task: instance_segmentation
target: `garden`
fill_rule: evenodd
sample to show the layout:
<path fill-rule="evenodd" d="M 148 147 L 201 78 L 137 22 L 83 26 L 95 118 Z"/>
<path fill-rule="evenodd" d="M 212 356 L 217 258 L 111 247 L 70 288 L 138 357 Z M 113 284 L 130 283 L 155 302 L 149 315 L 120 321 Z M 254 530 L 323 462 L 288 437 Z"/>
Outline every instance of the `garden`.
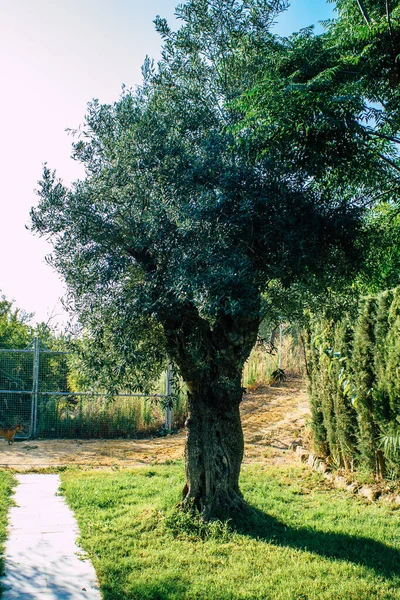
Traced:
<path fill-rule="evenodd" d="M 19 469 L 61 475 L 61 493 L 78 519 L 81 545 L 95 565 L 103 599 L 243 599 L 284 600 L 400 598 L 399 478 L 400 474 L 400 206 L 400 0 L 335 0 L 335 15 L 317 31 L 311 26 L 287 35 L 277 34 L 276 23 L 291 8 L 286 0 L 188 0 L 176 7 L 174 25 L 158 15 L 153 23 L 161 41 L 161 60 L 144 59 L 141 84 L 131 89 L 124 85 L 117 101 L 105 105 L 96 99 L 89 102 L 83 124 L 72 132 L 72 158 L 83 167 L 84 176 L 69 185 L 45 162 L 30 216 L 30 231 L 51 243 L 50 263 L 67 285 L 66 303 L 75 326 L 60 334 L 44 323 L 34 325 L 4 297 L 0 303 L 0 353 L 7 354 L 12 370 L 0 369 L 0 416 L 6 429 L 18 418 L 29 432 L 2 451 L 1 492 L 1 539 L 6 539 L 7 512 L 12 501 L 13 473 Z M 368 498 L 355 494 L 363 483 L 377 491 Z M 32 371 L 24 360 L 33 347 Z"/>

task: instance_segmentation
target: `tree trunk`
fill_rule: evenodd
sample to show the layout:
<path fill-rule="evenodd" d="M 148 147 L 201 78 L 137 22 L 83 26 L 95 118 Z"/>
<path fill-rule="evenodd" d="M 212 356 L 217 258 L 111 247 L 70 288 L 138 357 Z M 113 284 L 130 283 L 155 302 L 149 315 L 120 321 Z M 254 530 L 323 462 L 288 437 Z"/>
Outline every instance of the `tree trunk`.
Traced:
<path fill-rule="evenodd" d="M 260 296 L 254 291 L 254 296 L 246 304 L 246 313 L 235 317 L 220 311 L 213 326 L 199 315 L 197 308 L 191 303 L 187 303 L 173 315 L 169 312 L 164 319 L 164 330 L 169 356 L 176 365 L 188 388 L 188 403 L 189 415 L 187 423 L 188 433 L 185 452 L 186 466 L 186 483 L 183 493 L 182 507 L 199 509 L 205 519 L 226 516 L 245 505 L 239 487 L 239 476 L 244 450 L 244 445 L 239 408 L 243 393 L 241 379 L 243 366 L 256 340 L 259 323 Z"/>
<path fill-rule="evenodd" d="M 185 451 L 186 477 L 183 506 L 198 508 L 205 519 L 226 515 L 242 507 L 244 503 L 239 487 L 239 478 L 244 449 L 244 442 L 239 409 L 242 393 L 239 377 L 239 385 L 234 385 L 235 392 L 223 391 L 225 398 L 216 397 L 215 390 L 203 385 L 198 389 L 193 389 L 193 383 L 188 396 L 189 406 L 188 433 Z"/>

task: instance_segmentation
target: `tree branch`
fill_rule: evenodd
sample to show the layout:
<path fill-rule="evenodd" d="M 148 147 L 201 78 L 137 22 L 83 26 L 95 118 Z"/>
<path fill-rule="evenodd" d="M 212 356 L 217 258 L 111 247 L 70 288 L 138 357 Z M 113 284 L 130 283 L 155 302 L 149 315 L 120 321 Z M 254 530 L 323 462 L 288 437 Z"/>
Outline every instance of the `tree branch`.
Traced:
<path fill-rule="evenodd" d="M 400 190 L 400 186 L 395 186 L 397 187 L 391 188 L 391 189 L 381 193 L 376 196 L 372 197 L 370 201 L 365 204 L 365 206 L 371 206 L 375 204 L 381 198 L 388 195 Z"/>
<path fill-rule="evenodd" d="M 389 34 L 391 42 L 393 54 L 393 61 L 395 65 L 397 62 L 397 54 L 398 54 L 394 37 L 393 30 L 391 22 L 391 15 L 390 0 L 386 0 L 386 14 L 388 26 Z"/>
<path fill-rule="evenodd" d="M 366 133 L 369 135 L 377 137 L 383 139 L 387 139 L 385 140 L 391 141 L 395 143 L 400 144 L 400 138 L 399 138 L 395 136 L 391 136 L 376 132 L 366 130 Z"/>
<path fill-rule="evenodd" d="M 140 251 L 136 251 L 133 247 L 127 247 L 126 251 L 128 255 L 135 259 L 144 269 L 147 273 L 153 273 L 157 270 L 157 266 L 155 262 L 152 257 L 148 248 L 146 248 Z"/>
<path fill-rule="evenodd" d="M 370 18 L 366 8 L 362 0 L 356 0 L 362 15 L 364 19 L 369 27 L 371 26 L 371 18 Z"/>
<path fill-rule="evenodd" d="M 377 153 L 377 154 L 381 160 L 385 162 L 397 171 L 400 172 L 400 166 L 399 166 L 391 160 L 382 154 L 381 153 Z"/>
<path fill-rule="evenodd" d="M 182 303 L 176 302 L 172 311 L 170 308 L 159 314 L 159 318 L 164 330 L 168 353 L 170 358 L 179 367 L 181 374 L 186 382 L 193 382 L 201 376 L 201 372 L 203 368 L 208 369 L 210 365 L 210 358 L 216 353 L 212 343 L 210 326 L 206 319 L 201 317 L 197 308 L 192 301 L 187 301 Z"/>

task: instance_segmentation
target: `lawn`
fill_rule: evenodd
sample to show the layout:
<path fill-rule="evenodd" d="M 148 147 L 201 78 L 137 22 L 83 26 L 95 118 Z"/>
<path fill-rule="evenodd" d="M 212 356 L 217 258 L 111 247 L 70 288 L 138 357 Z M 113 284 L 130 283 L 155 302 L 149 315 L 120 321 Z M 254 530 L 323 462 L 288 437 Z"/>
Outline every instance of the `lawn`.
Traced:
<path fill-rule="evenodd" d="M 4 547 L 7 535 L 8 511 L 13 502 L 12 499 L 12 489 L 16 484 L 15 480 L 9 472 L 0 470 L 0 574 L 4 574 L 4 558 L 3 560 Z"/>
<path fill-rule="evenodd" d="M 183 483 L 183 468 L 181 463 L 161 466 L 109 472 L 74 470 L 62 472 L 62 490 L 77 517 L 81 530 L 81 543 L 91 556 L 99 577 L 104 600 L 218 599 L 307 600 L 347 599 L 358 600 L 400 600 L 400 510 L 379 505 L 369 505 L 345 492 L 330 489 L 320 475 L 301 467 L 248 466 L 243 469 L 242 490 L 252 509 L 237 522 L 204 524 L 199 520 L 194 522 L 177 512 L 175 508 Z"/>

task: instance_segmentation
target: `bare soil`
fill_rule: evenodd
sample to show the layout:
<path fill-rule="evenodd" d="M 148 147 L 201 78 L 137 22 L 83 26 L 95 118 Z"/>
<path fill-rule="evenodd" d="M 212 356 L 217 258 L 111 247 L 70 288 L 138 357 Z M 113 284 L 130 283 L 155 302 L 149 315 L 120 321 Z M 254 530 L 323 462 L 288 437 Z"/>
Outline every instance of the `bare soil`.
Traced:
<path fill-rule="evenodd" d="M 139 440 L 48 440 L 16 441 L 11 447 L 0 439 L 0 466 L 13 468 L 18 471 L 75 465 L 103 468 L 161 464 L 182 458 L 183 454 L 186 432 L 182 431 L 176 434 Z M 263 462 L 266 458 L 277 463 L 290 459 L 293 454 L 291 448 L 292 442 L 304 442 L 309 411 L 304 382 L 298 378 L 292 378 L 279 385 L 259 388 L 246 394 L 241 407 L 245 444 L 245 464 Z"/>

